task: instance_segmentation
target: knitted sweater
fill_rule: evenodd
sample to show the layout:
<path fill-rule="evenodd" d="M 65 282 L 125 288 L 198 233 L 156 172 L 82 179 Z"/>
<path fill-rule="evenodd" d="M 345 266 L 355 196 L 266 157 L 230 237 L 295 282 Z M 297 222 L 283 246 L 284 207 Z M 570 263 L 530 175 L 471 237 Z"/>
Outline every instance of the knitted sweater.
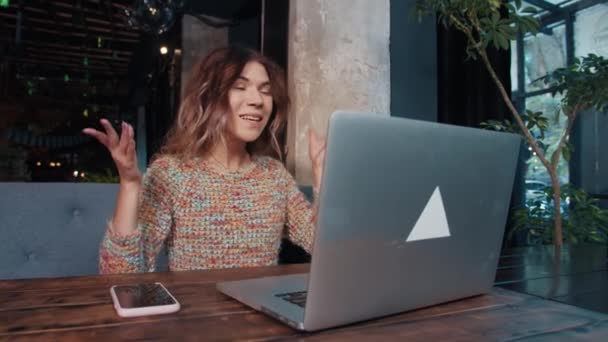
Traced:
<path fill-rule="evenodd" d="M 298 188 L 294 179 L 279 161 L 268 157 L 254 157 L 251 164 L 236 172 L 229 172 L 219 169 L 210 162 L 199 159 L 184 162 L 172 157 L 164 156 L 152 162 L 144 177 L 138 209 L 138 231 L 131 236 L 120 236 L 109 226 L 100 247 L 100 273 L 123 273 L 153 271 L 155 267 L 155 259 L 163 244 L 167 246 L 170 270 L 186 270 L 277 265 L 281 239 L 284 235 L 310 253 L 312 247 L 314 224 L 312 207 Z"/>

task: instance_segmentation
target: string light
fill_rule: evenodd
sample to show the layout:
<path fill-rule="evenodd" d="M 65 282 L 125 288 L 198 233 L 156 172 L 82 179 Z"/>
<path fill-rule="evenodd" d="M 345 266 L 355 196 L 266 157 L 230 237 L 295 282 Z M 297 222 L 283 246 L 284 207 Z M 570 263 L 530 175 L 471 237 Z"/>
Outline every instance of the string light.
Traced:
<path fill-rule="evenodd" d="M 29 96 L 33 95 L 34 91 L 34 85 L 31 81 L 27 81 L 27 85 L 28 89 L 27 91 Z"/>

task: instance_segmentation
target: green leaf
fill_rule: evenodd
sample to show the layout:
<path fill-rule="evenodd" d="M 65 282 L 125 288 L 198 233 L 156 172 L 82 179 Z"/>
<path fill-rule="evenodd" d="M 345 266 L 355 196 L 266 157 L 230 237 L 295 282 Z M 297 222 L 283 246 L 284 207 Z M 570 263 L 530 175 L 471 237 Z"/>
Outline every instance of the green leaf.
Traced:
<path fill-rule="evenodd" d="M 535 34 L 539 32 L 540 28 L 540 23 L 536 18 L 532 17 L 526 17 L 529 24 L 530 28 L 529 32 Z"/>
<path fill-rule="evenodd" d="M 568 161 L 570 160 L 570 149 L 566 146 L 565 145 L 562 149 L 562 154 L 565 160 Z"/>
<path fill-rule="evenodd" d="M 492 41 L 494 48 L 498 50 L 499 48 L 500 50 L 500 44 L 498 38 L 499 37 L 494 37 L 496 38 L 492 40 Z"/>
<path fill-rule="evenodd" d="M 533 128 L 535 125 L 535 123 L 531 121 L 529 121 L 526 126 L 529 130 Z"/>
<path fill-rule="evenodd" d="M 517 14 L 517 10 L 515 6 L 512 5 L 514 4 L 508 3 L 507 2 L 506 6 L 510 14 Z"/>
<path fill-rule="evenodd" d="M 538 12 L 539 11 L 535 8 L 530 6 L 525 6 L 521 11 L 522 13 L 531 14 L 537 14 Z"/>
<path fill-rule="evenodd" d="M 498 38 L 500 47 L 505 50 L 508 50 L 510 45 L 509 42 L 504 36 L 501 35 L 496 38 Z"/>

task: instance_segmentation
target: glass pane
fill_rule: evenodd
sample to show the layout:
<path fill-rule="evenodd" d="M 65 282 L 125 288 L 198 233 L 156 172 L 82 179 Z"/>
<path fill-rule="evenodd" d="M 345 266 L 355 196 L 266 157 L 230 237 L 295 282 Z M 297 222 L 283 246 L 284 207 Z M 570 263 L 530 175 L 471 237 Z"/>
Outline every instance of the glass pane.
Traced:
<path fill-rule="evenodd" d="M 517 45 L 517 41 L 511 41 L 511 67 L 510 71 L 511 79 L 511 90 L 514 92 L 518 90 L 518 74 Z"/>
<path fill-rule="evenodd" d="M 560 6 L 568 5 L 572 3 L 579 1 L 577 0 L 543 0 L 545 1 L 552 4 Z"/>
<path fill-rule="evenodd" d="M 524 39 L 524 48 L 526 92 L 547 88 L 544 83 L 537 80 L 558 68 L 566 65 L 566 53 L 565 26 L 561 24 L 552 28 L 544 28 L 542 33 L 540 33 L 535 36 L 529 36 Z"/>
<path fill-rule="evenodd" d="M 608 57 L 608 4 L 600 4 L 581 11 L 576 14 L 576 18 L 574 25 L 575 56 L 584 56 L 592 53 L 603 56 Z"/>
<path fill-rule="evenodd" d="M 532 4 L 526 1 L 522 1 L 522 9 L 528 7 L 532 7 L 536 9 L 538 11 L 536 15 L 535 15 L 536 17 L 547 14 L 548 12 L 540 7 Z"/>
<path fill-rule="evenodd" d="M 555 150 L 561 136 L 565 130 L 567 121 L 560 108 L 561 95 L 557 95 L 553 97 L 549 93 L 532 97 L 526 98 L 526 108 L 535 112 L 539 111 L 543 112 L 545 117 L 549 119 L 549 126 L 545 133 L 545 138 L 543 141 L 548 147 L 547 156 L 550 156 Z M 526 179 L 528 184 L 530 180 L 532 180 L 550 185 L 551 181 L 549 175 L 544 166 L 533 154 L 527 163 Z M 562 157 L 558 166 L 558 177 L 561 184 L 565 184 L 569 182 L 569 175 L 568 162 Z"/>

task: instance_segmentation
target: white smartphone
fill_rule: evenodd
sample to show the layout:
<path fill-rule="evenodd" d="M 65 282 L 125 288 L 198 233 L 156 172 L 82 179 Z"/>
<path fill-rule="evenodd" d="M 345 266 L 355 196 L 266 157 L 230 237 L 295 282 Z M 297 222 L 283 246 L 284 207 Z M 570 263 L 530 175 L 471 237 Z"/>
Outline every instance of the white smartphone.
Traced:
<path fill-rule="evenodd" d="M 164 314 L 176 312 L 180 309 L 180 304 L 170 292 L 160 283 L 152 283 L 125 285 L 115 285 L 111 287 L 110 291 L 114 304 L 114 306 L 119 316 L 124 317 L 132 317 L 149 315 Z"/>

